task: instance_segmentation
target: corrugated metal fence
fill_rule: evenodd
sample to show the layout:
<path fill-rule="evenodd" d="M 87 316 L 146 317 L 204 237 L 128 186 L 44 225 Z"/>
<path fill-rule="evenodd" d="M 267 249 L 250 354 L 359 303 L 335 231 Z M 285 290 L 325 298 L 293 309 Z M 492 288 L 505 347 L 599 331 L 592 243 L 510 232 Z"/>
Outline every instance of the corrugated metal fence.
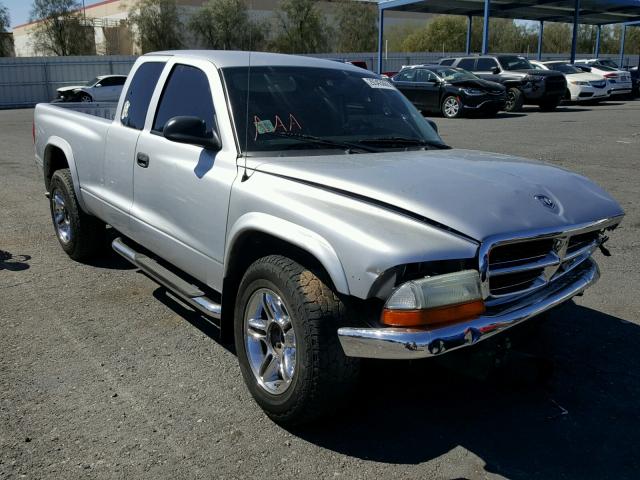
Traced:
<path fill-rule="evenodd" d="M 112 74 L 127 74 L 135 61 L 136 56 L 77 56 L 75 57 L 34 57 L 0 58 L 0 108 L 12 108 L 29 107 L 41 102 L 51 101 L 56 95 L 55 90 L 61 86 L 82 84 L 99 75 Z M 465 54 L 460 52 L 439 53 L 416 52 L 418 53 L 391 53 L 383 60 L 383 71 L 398 71 L 405 65 L 436 62 L 444 56 L 460 56 Z M 363 52 L 362 53 L 318 54 L 312 56 L 342 60 L 358 60 L 365 61 L 369 69 L 374 70 L 377 63 L 377 53 Z M 545 55 L 545 59 L 568 59 L 568 54 L 563 55 Z M 637 56 L 627 57 L 626 63 L 637 64 Z M 602 55 L 616 61 L 620 60 L 618 55 Z"/>
<path fill-rule="evenodd" d="M 77 56 L 75 57 L 23 57 L 0 58 L 0 108 L 15 108 L 32 106 L 37 103 L 51 101 L 56 95 L 56 89 L 63 86 L 83 84 L 99 75 L 112 74 L 127 74 L 135 61 L 136 56 Z"/>

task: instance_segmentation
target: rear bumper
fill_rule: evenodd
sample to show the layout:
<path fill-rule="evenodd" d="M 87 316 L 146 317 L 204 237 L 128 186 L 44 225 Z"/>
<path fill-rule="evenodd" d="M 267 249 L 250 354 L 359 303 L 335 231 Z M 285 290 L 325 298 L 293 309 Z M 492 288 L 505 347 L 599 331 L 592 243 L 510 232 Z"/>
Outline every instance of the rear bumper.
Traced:
<path fill-rule="evenodd" d="M 557 282 L 516 304 L 495 315 L 485 315 L 464 323 L 428 330 L 393 328 L 340 328 L 337 334 L 346 355 L 352 357 L 388 359 L 416 359 L 440 355 L 449 351 L 477 343 L 515 325 L 523 322 L 567 301 L 595 283 L 599 277 L 599 270 L 595 261 L 590 259 Z"/>

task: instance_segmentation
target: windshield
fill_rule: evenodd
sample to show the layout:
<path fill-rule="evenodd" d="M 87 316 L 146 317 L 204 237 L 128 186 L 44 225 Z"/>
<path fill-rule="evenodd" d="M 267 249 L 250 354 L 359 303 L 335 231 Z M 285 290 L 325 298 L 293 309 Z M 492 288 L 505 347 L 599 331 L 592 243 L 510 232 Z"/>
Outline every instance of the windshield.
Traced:
<path fill-rule="evenodd" d="M 94 85 L 98 82 L 99 79 L 96 77 L 86 83 L 84 86 L 89 87 L 93 86 Z"/>
<path fill-rule="evenodd" d="M 354 144 L 385 139 L 403 139 L 405 144 L 381 144 L 379 148 L 407 148 L 408 141 L 413 142 L 415 149 L 422 144 L 444 145 L 439 136 L 412 104 L 387 80 L 381 79 L 366 71 L 359 72 L 342 69 L 288 66 L 268 67 L 250 67 L 250 79 L 248 67 L 230 67 L 221 69 L 229 98 L 239 143 L 244 152 L 290 150 L 294 149 L 327 148 L 331 143 Z M 308 141 L 312 138 L 323 141 Z"/>
<path fill-rule="evenodd" d="M 597 63 L 603 66 L 612 67 L 610 68 L 618 69 L 619 67 L 617 63 L 616 62 L 609 59 L 601 59 L 597 61 Z"/>
<path fill-rule="evenodd" d="M 529 70 L 534 68 L 526 58 L 515 56 L 499 56 L 498 59 L 503 69 L 508 70 Z"/>
<path fill-rule="evenodd" d="M 458 68 L 436 68 L 432 70 L 440 77 L 446 81 L 453 82 L 457 81 L 470 80 L 476 80 L 479 78 L 471 73 L 465 70 Z"/>
<path fill-rule="evenodd" d="M 561 72 L 567 74 L 585 73 L 582 70 L 572 65 L 566 64 L 561 64 L 563 63 L 557 64 L 551 63 L 546 65 L 552 70 Z"/>

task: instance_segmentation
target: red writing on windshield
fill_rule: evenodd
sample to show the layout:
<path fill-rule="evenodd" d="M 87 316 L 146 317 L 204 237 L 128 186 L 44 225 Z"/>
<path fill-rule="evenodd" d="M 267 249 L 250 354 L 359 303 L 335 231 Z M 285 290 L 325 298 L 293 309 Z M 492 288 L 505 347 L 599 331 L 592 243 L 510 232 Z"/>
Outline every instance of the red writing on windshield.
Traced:
<path fill-rule="evenodd" d="M 258 135 L 261 134 L 275 132 L 285 132 L 285 133 L 302 130 L 302 126 L 294 115 L 290 113 L 288 116 L 288 121 L 286 124 L 279 115 L 275 115 L 274 121 L 272 123 L 270 119 L 264 120 L 260 119 L 257 115 L 254 115 L 254 124 L 255 130 L 254 141 L 257 140 Z"/>

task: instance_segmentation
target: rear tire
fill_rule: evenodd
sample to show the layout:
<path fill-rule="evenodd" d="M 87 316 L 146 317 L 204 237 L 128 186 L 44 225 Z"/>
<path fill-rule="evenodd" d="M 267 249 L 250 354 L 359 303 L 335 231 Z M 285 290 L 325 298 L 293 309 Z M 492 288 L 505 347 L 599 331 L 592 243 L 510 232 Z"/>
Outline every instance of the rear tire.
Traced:
<path fill-rule="evenodd" d="M 524 97 L 521 90 L 515 87 L 512 87 L 507 90 L 505 106 L 504 107 L 504 111 L 509 112 L 517 112 L 521 111 L 524 103 Z"/>
<path fill-rule="evenodd" d="M 462 117 L 463 113 L 463 106 L 458 96 L 450 95 L 444 98 L 442 104 L 441 109 L 442 113 L 445 118 L 458 118 Z"/>
<path fill-rule="evenodd" d="M 310 270 L 285 256 L 271 255 L 257 260 L 247 270 L 239 286 L 234 315 L 235 344 L 242 375 L 252 396 L 269 417 L 280 424 L 293 425 L 311 422 L 330 412 L 334 412 L 351 392 L 359 371 L 359 360 L 345 356 L 337 336 L 337 329 L 346 322 L 345 305 L 331 288 Z"/>
<path fill-rule="evenodd" d="M 78 203 L 73 186 L 72 176 L 69 169 L 61 169 L 54 172 L 50 184 L 50 208 L 53 225 L 60 244 L 64 251 L 73 259 L 77 261 L 86 260 L 94 256 L 103 249 L 106 236 L 105 224 L 96 218 L 82 211 Z"/>

